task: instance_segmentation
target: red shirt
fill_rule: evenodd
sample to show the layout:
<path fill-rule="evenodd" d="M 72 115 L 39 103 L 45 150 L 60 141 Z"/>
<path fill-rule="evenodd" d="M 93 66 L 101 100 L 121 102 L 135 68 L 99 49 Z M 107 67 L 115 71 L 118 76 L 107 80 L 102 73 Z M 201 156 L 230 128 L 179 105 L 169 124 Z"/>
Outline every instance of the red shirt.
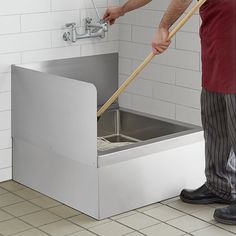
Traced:
<path fill-rule="evenodd" d="M 213 92 L 228 93 L 236 93 L 236 0 L 209 0 L 200 8 L 200 13 L 202 20 L 202 25 L 200 30 L 200 34 L 202 45 L 202 84 L 203 88 Z"/>

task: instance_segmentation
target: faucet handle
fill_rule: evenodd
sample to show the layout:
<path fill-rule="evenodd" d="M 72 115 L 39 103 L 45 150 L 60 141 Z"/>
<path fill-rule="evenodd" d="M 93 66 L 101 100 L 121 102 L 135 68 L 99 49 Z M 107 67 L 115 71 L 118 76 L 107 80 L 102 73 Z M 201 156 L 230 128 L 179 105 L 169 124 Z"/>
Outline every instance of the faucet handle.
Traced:
<path fill-rule="evenodd" d="M 103 24 L 108 23 L 103 19 L 99 19 L 98 23 L 101 24 Z"/>
<path fill-rule="evenodd" d="M 108 32 L 108 23 L 107 22 L 103 22 L 102 25 L 103 30 L 104 32 Z"/>
<path fill-rule="evenodd" d="M 69 23 L 65 24 L 65 27 L 68 28 L 73 28 L 77 25 L 76 24 L 75 22 L 71 22 L 73 23 Z"/>
<path fill-rule="evenodd" d="M 85 18 L 86 25 L 87 24 L 91 24 L 92 22 L 92 18 L 89 17 Z"/>

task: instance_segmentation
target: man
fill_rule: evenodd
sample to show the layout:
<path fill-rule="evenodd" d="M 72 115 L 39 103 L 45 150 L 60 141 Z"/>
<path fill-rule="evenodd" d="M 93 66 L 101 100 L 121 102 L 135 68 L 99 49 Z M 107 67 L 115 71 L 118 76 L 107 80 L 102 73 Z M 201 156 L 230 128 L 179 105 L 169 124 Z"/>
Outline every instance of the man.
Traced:
<path fill-rule="evenodd" d="M 202 81 L 201 110 L 205 141 L 205 147 L 206 167 L 205 171 L 206 177 L 206 184 L 195 190 L 183 190 L 180 195 L 181 201 L 194 204 L 203 204 L 220 203 L 231 204 L 227 207 L 215 210 L 214 217 L 218 222 L 236 225 L 236 159 L 235 155 L 236 151 L 236 0 L 209 0 L 200 8 L 200 13 L 202 20 L 202 24 L 200 32 L 202 48 Z M 155 54 L 163 53 L 171 43 L 167 40 L 170 28 L 190 5 L 193 0 L 172 0 L 162 19 L 152 44 L 152 49 Z M 121 6 L 108 8 L 103 18 L 111 24 L 115 23 L 116 19 L 128 12 L 148 4 L 151 0 L 130 0 Z"/>

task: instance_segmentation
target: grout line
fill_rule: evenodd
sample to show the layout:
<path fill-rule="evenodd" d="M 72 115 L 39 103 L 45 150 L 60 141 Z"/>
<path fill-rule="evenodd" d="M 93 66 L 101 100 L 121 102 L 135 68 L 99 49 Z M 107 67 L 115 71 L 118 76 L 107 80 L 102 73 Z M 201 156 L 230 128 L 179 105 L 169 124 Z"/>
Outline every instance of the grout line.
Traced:
<path fill-rule="evenodd" d="M 22 231 L 12 234 L 8 235 L 11 236 L 17 235 L 17 234 L 26 232 L 30 230 L 36 229 L 45 234 L 49 236 L 52 236 L 46 232 L 43 231 L 35 227 L 31 228 L 30 228 L 26 230 Z"/>
<path fill-rule="evenodd" d="M 181 212 L 186 214 L 187 215 L 202 221 L 209 224 L 209 226 L 202 228 L 203 229 L 207 228 L 211 226 L 215 226 L 231 233 L 233 232 L 231 231 L 230 231 L 219 226 L 215 224 L 205 220 L 193 215 L 190 215 L 193 213 L 187 213 L 181 210 L 167 204 L 164 204 L 167 206 L 173 209 Z M 192 231 L 193 232 L 195 232 L 200 230 L 202 229 L 200 229 Z M 205 205 L 208 206 L 208 205 L 209 204 Z"/>
<path fill-rule="evenodd" d="M 140 25 L 132 23 L 133 24 L 125 22 L 122 22 L 118 24 L 122 25 L 131 26 L 132 26 L 136 27 L 152 29 L 156 29 L 156 28 L 155 26 L 145 25 Z M 186 33 L 190 33 L 199 34 L 199 31 L 198 30 L 194 31 L 192 31 L 184 30 L 183 28 L 178 32 Z"/>
<path fill-rule="evenodd" d="M 126 90 L 126 94 L 128 94 L 138 96 L 147 98 L 152 100 L 155 101 L 163 102 L 174 106 L 174 105 L 178 105 L 184 107 L 194 109 L 200 111 L 200 108 L 198 108 L 194 107 L 181 104 L 177 103 L 174 103 L 163 99 L 150 97 L 149 96 L 141 95 L 137 93 L 131 92 L 127 92 Z"/>
<path fill-rule="evenodd" d="M 15 218 L 16 218 L 21 221 L 33 227 L 34 228 L 39 230 L 49 235 L 49 234 L 41 230 L 40 227 L 54 223 L 58 222 L 62 220 L 64 220 L 76 225 L 78 225 L 66 219 L 70 218 L 64 218 L 53 213 L 48 210 L 49 209 L 54 207 L 45 208 L 41 208 L 43 207 L 37 205 L 29 200 L 24 199 L 25 200 L 21 202 L 17 202 L 20 203 L 27 202 L 40 208 L 41 209 L 34 212 L 28 213 L 24 215 L 20 216 L 16 216 L 11 213 L 7 212 L 5 209 L 1 208 L 0 209 L 10 215 L 14 217 L 13 218 L 8 220 L 4 220 L 7 221 L 11 220 Z M 45 211 L 50 213 L 60 218 L 60 219 L 55 221 L 38 226 L 35 226 L 28 222 L 20 218 L 22 217 L 36 213 L 40 212 L 41 211 Z M 15 194 L 15 191 L 11 192 L 8 192 L 18 197 L 23 198 Z M 44 196 L 33 198 L 34 199 L 44 197 L 49 197 L 45 195 L 42 195 Z M 13 205 L 18 203 L 15 203 L 4 207 L 12 206 Z M 26 189 L 33 190 L 27 187 L 24 189 Z M 82 228 L 86 229 L 86 228 L 79 226 Z M 61 204 L 65 206 L 67 205 Z M 70 217 L 75 217 L 73 216 L 72 216 Z M 24 231 L 23 231 L 21 232 L 26 232 Z M 34 189 L 33 191 L 35 191 Z M 36 192 L 38 192 L 37 190 Z M 53 198 L 52 200 L 54 200 Z M 3 220 L 2 222 L 4 222 Z M 28 230 L 30 230 L 29 228 Z M 19 231 L 18 233 L 20 233 Z"/>
<path fill-rule="evenodd" d="M 150 46 L 151 49 L 151 40 L 150 43 L 138 42 L 127 40 L 118 40 L 121 42 L 136 44 L 138 44 L 142 46 Z M 200 50 L 195 50 L 197 51 L 186 49 L 181 48 L 169 47 L 169 49 L 170 49 L 183 52 L 189 52 L 196 53 L 194 54 L 200 53 Z M 176 42 L 176 40 L 173 41 Z"/>
<path fill-rule="evenodd" d="M 186 89 L 200 92 L 201 90 L 201 88 L 194 88 L 181 85 L 174 83 L 176 82 L 172 83 L 169 83 L 157 80 L 145 78 L 145 77 L 141 75 L 142 76 L 138 76 L 136 77 L 146 81 L 150 81 L 153 82 L 157 84 L 159 83 L 164 85 L 168 85 L 176 87 L 184 88 Z M 125 76 L 127 77 L 130 76 L 124 73 L 119 73 L 120 76 Z"/>
<path fill-rule="evenodd" d="M 7 90 L 9 91 L 0 91 L 0 94 L 7 94 L 5 93 L 10 94 L 11 94 L 11 90 Z M 1 109 L 1 111 L 2 111 L 2 110 Z"/>
<path fill-rule="evenodd" d="M 8 109 L 4 110 L 0 110 L 0 113 L 3 112 L 1 113 L 8 112 L 10 111 L 11 113 L 11 109 Z M 11 93 L 10 91 L 9 93 Z"/>
<path fill-rule="evenodd" d="M 172 68 L 173 70 L 175 69 L 188 71 L 197 72 L 201 72 L 201 71 L 189 68 L 185 68 L 176 66 L 163 64 L 159 62 L 155 62 L 155 60 L 153 60 L 152 63 L 154 65 L 159 65 L 159 66 Z M 128 57 L 121 55 L 119 55 L 120 57 L 126 59 L 132 60 L 136 61 L 141 59 L 139 58 L 140 59 Z"/>
<path fill-rule="evenodd" d="M 35 15 L 48 13 L 61 12 L 68 12 L 82 10 L 94 10 L 94 8 L 93 7 L 89 8 L 91 7 L 83 8 L 74 8 L 70 9 L 56 10 L 50 9 L 50 6 L 49 9 L 44 11 L 39 11 L 23 12 L 19 12 L 8 14 L 0 14 L 0 17 L 14 16 L 25 15 Z M 106 8 L 106 6 L 102 6 L 97 8 L 100 10 L 102 10 Z"/>
<path fill-rule="evenodd" d="M 92 233 L 95 233 L 92 231 L 88 229 L 90 228 L 86 228 L 80 225 L 70 221 L 69 218 L 61 218 L 60 216 L 60 220 L 44 224 L 45 225 L 41 225 L 37 227 L 24 220 L 19 217 L 21 217 L 32 214 L 39 212 L 43 210 L 47 211 L 51 213 L 51 212 L 47 210 L 51 208 L 47 208 L 45 209 L 40 207 L 41 209 L 41 210 L 34 212 L 21 216 L 18 217 L 8 212 L 3 209 L 2 209 L 3 211 L 20 220 L 31 226 L 40 230 L 40 227 L 54 223 L 58 222 L 62 220 L 65 220 L 73 224 L 77 225 L 86 230 Z M 122 225 L 142 234 L 142 233 L 133 228 L 121 223 L 121 222 L 109 218 L 111 221 L 112 222 L 113 221 Z M 13 193 L 15 192 L 9 192 L 12 193 L 13 195 L 17 195 Z M 27 202 L 31 203 L 30 201 L 24 201 Z M 111 222 L 107 222 L 105 222 L 107 223 L 103 223 L 106 224 Z M 10 204 L 13 205 L 18 203 L 13 203 L 15 204 Z M 34 205 L 38 206 L 37 205 L 32 203 Z M 22 202 L 24 202 L 23 200 Z M 95 225 L 94 227 L 96 227 Z M 92 226 L 91 228 L 93 228 Z M 145 235 L 144 233 L 143 235 Z"/>
<path fill-rule="evenodd" d="M 165 221 L 161 220 L 149 215 L 144 212 L 141 214 L 143 214 L 157 220 L 161 222 L 159 223 L 163 223 L 167 225 L 177 229 L 183 232 L 184 233 L 188 233 L 188 232 L 178 228 L 170 224 L 169 224 Z M 180 216 L 172 219 L 171 220 L 177 219 L 182 217 L 184 216 Z"/>
<path fill-rule="evenodd" d="M 11 128 L 6 128 L 8 129 L 0 129 L 0 132 L 9 131 L 11 131 Z M 10 148 L 6 148 L 2 149 L 0 147 L 0 150 L 9 149 L 12 147 L 8 147 Z M 2 110 L 1 112 L 3 112 Z"/>
<path fill-rule="evenodd" d="M 12 146 L 6 147 L 6 148 L 0 148 L 0 151 L 2 151 L 2 150 L 12 150 Z M 5 167 L 1 169 L 5 169 Z M 9 168 L 9 167 L 6 167 L 6 168 Z M 12 167 L 10 166 L 10 167 Z M 1 131 L 0 131 L 1 132 Z"/>
<path fill-rule="evenodd" d="M 74 47 L 78 47 L 81 46 L 81 47 L 85 45 L 98 45 L 113 43 L 120 42 L 117 40 L 109 40 L 111 41 L 105 40 L 107 41 L 98 41 L 94 43 L 95 42 L 89 42 L 91 41 L 85 42 L 82 44 L 77 43 L 79 44 L 77 44 L 65 46 L 48 47 L 44 48 L 31 49 L 27 50 L 18 51 L 14 53 L 15 52 L 1 53 L 0 52 L 0 56 L 3 56 L 7 54 L 14 54 L 16 53 L 21 54 L 25 53 L 34 52 L 43 51 L 52 49 L 56 48 L 54 49 L 66 48 L 70 46 Z M 50 30 L 48 30 L 44 32 L 49 32 L 50 34 Z M 9 73 L 11 72 L 7 72 L 5 73 Z M 101 52 L 100 54 L 102 54 Z"/>
<path fill-rule="evenodd" d="M 152 61 L 151 64 L 154 65 L 158 65 L 162 67 L 165 67 L 167 70 L 168 68 L 173 70 L 176 69 L 181 70 L 194 72 L 198 73 L 201 72 L 201 71 L 189 68 L 177 67 L 177 66 L 162 64 L 159 62 Z M 121 55 L 119 55 L 119 58 L 127 59 L 129 60 L 133 60 L 135 62 L 140 62 L 141 64 L 142 60 L 142 59 L 133 58 Z"/>
<path fill-rule="evenodd" d="M 111 220 L 117 223 L 130 229 L 143 235 L 146 236 L 145 234 L 139 231 L 140 230 L 142 229 L 136 230 L 138 229 L 132 228 L 132 227 L 122 223 L 117 220 Z M 132 233 L 132 232 L 128 233 L 125 235 Z"/>

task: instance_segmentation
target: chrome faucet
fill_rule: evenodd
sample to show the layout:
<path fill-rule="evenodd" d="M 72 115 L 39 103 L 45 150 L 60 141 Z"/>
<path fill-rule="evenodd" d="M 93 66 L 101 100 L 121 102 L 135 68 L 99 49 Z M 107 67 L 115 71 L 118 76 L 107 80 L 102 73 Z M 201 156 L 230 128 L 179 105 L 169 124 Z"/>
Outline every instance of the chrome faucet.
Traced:
<path fill-rule="evenodd" d="M 102 20 L 101 20 L 95 24 L 92 24 L 92 18 L 87 17 L 85 20 L 85 26 L 84 24 L 85 32 L 81 34 L 80 35 L 77 31 L 77 27 L 76 23 L 72 22 L 73 23 L 68 23 L 64 26 L 67 30 L 63 35 L 64 42 L 65 41 L 69 41 L 74 43 L 78 40 L 80 39 L 91 38 L 103 38 L 105 37 L 105 33 L 108 32 L 108 24 Z"/>
<path fill-rule="evenodd" d="M 73 23 L 69 23 L 65 24 L 65 26 L 67 29 L 71 29 L 71 32 L 65 32 L 63 35 L 64 42 L 65 41 L 77 42 L 76 41 L 76 36 L 77 32 L 76 27 L 76 23 L 72 22 Z"/>

